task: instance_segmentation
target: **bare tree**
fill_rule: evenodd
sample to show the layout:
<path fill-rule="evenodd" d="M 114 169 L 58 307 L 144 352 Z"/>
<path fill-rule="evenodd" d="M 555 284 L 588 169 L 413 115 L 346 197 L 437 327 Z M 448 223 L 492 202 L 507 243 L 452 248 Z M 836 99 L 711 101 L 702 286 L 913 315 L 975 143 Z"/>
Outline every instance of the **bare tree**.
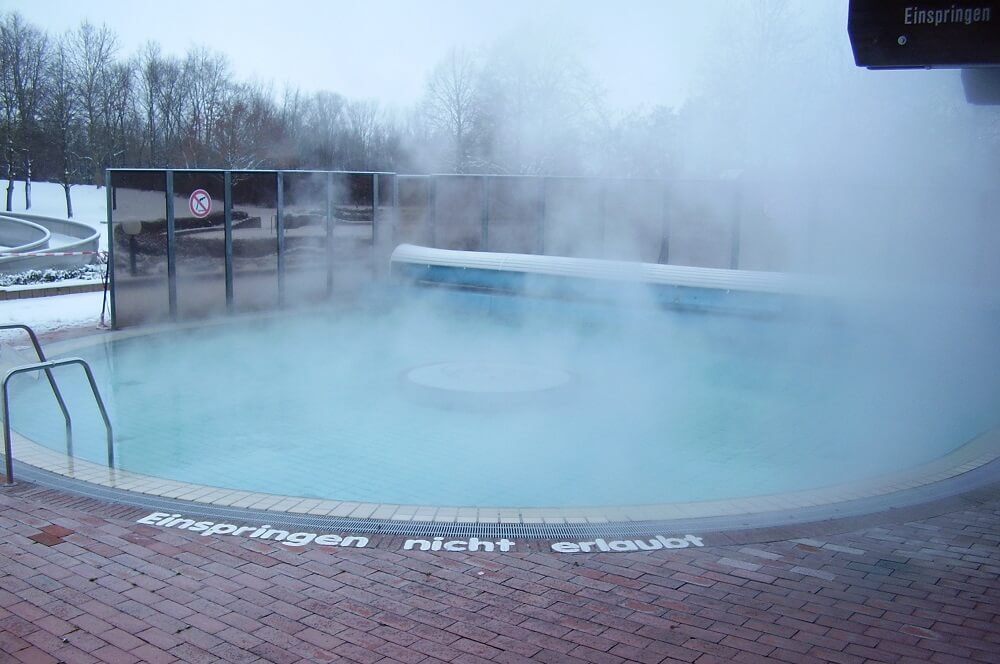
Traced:
<path fill-rule="evenodd" d="M 165 166 L 179 161 L 182 153 L 182 140 L 184 128 L 184 113 L 187 95 L 183 68 L 180 62 L 173 58 L 165 58 L 160 65 L 162 72 L 159 89 L 154 96 L 156 112 L 159 122 L 157 131 L 161 148 L 159 160 L 153 163 L 154 166 Z"/>
<path fill-rule="evenodd" d="M 280 101 L 277 105 L 276 125 L 272 134 L 270 147 L 268 151 L 269 156 L 276 166 L 283 168 L 294 168 L 301 164 L 300 146 L 311 138 L 302 131 L 302 120 L 307 104 L 306 97 L 298 87 L 286 86 L 283 91 Z"/>
<path fill-rule="evenodd" d="M 251 169 L 259 167 L 264 161 L 268 144 L 275 134 L 280 132 L 276 109 L 266 90 L 254 85 L 241 85 L 234 88 L 227 97 L 223 105 L 221 116 L 216 126 L 214 149 L 224 167 L 235 169 Z"/>
<path fill-rule="evenodd" d="M 6 191 L 6 210 L 11 212 L 13 201 L 16 151 L 15 142 L 15 135 L 18 111 L 14 89 L 14 71 L 13 62 L 15 55 L 15 47 L 13 37 L 7 26 L 8 22 L 19 20 L 19 15 L 16 14 L 6 17 L 0 31 L 0 101 L 3 105 L 3 148 L 6 165 L 8 185 Z"/>
<path fill-rule="evenodd" d="M 378 104 L 373 101 L 354 101 L 348 103 L 345 108 L 346 123 L 343 146 L 345 168 L 355 170 L 366 170 L 372 168 L 371 155 L 374 144 L 378 122 Z"/>
<path fill-rule="evenodd" d="M 228 61 L 222 53 L 213 52 L 203 47 L 197 47 L 189 52 L 184 62 L 184 79 L 188 90 L 185 135 L 183 146 L 185 164 L 190 167 L 205 166 L 211 158 L 208 149 L 212 143 L 217 124 L 220 120 L 223 106 L 232 86 L 230 78 Z"/>
<path fill-rule="evenodd" d="M 130 146 L 138 142 L 130 134 L 136 132 L 135 123 L 136 116 L 133 72 L 127 63 L 116 62 L 103 72 L 100 98 L 103 140 L 98 153 L 98 163 L 101 171 L 120 164 L 122 155 L 126 154 Z"/>
<path fill-rule="evenodd" d="M 46 60 L 48 48 L 48 37 L 36 28 L 25 23 L 19 13 L 7 14 L 0 27 L 0 67 L 4 71 L 0 77 L 0 98 L 4 106 L 4 127 L 8 182 L 6 209 L 12 210 L 13 182 L 16 161 L 23 154 L 25 182 L 25 207 L 30 208 L 31 159 L 36 142 L 40 140 L 40 115 L 45 86 Z"/>
<path fill-rule="evenodd" d="M 107 71 L 112 65 L 118 49 L 117 38 L 105 24 L 98 28 L 86 21 L 70 36 L 69 51 L 77 92 L 81 107 L 85 138 L 84 156 L 90 160 L 91 168 L 89 182 L 99 181 L 102 156 L 107 152 L 107 118 L 102 115 L 103 107 L 109 93 L 104 89 L 110 81 Z"/>
<path fill-rule="evenodd" d="M 46 35 L 14 14 L 0 14 L 0 159 L 7 163 L 8 207 L 12 207 L 14 179 L 24 173 L 26 184 L 33 177 L 24 163 L 31 159 L 41 178 L 59 182 L 65 190 L 68 215 L 72 213 L 71 186 L 77 182 L 98 183 L 102 169 L 113 166 L 221 166 L 250 169 L 265 163 L 280 168 L 310 167 L 366 169 L 396 167 L 403 151 L 401 127 L 373 101 L 351 101 L 331 92 L 308 96 L 291 87 L 278 97 L 268 88 L 234 82 L 224 56 L 203 47 L 194 47 L 181 59 L 163 54 L 157 44 L 149 43 L 129 59 L 119 59 L 117 37 L 106 27 L 83 23 L 49 46 Z M 469 124 L 463 115 L 458 145 L 450 144 L 448 149 L 460 155 L 470 152 Z"/>
<path fill-rule="evenodd" d="M 53 144 L 54 151 L 61 164 L 58 180 L 64 189 L 67 217 L 72 219 L 73 213 L 70 189 L 78 176 L 77 170 L 79 166 L 74 143 L 78 129 L 77 124 L 78 103 L 74 87 L 67 39 L 58 41 L 50 58 L 48 80 L 49 90 L 45 112 L 46 135 Z"/>
<path fill-rule="evenodd" d="M 398 121 L 394 114 L 382 111 L 379 116 L 375 129 L 375 135 L 370 148 L 369 162 L 371 170 L 396 172 L 400 170 L 399 156 L 402 150 L 403 135 Z"/>
<path fill-rule="evenodd" d="M 444 60 L 437 64 L 428 79 L 424 105 L 424 112 L 427 122 L 434 128 L 446 136 L 453 146 L 453 155 L 450 166 L 455 173 L 466 172 L 470 157 L 473 132 L 477 124 L 480 107 L 479 74 L 475 59 L 468 51 L 452 48 Z"/>
<path fill-rule="evenodd" d="M 302 135 L 310 137 L 305 141 L 299 141 L 300 150 L 306 166 L 316 168 L 337 168 L 338 141 L 344 127 L 345 99 L 337 94 L 326 92 L 318 92 L 309 98 L 304 105 L 301 119 Z"/>
<path fill-rule="evenodd" d="M 159 163 L 158 155 L 159 99 L 163 92 L 167 70 L 159 44 L 155 42 L 148 42 L 142 48 L 134 65 L 137 72 L 138 104 L 144 117 L 143 146 L 146 151 L 148 162 L 152 166 Z"/>
<path fill-rule="evenodd" d="M 569 40 L 556 38 L 535 26 L 523 26 L 498 40 L 486 57 L 480 82 L 483 108 L 481 133 L 490 143 L 488 154 L 495 168 L 500 171 L 526 174 L 575 173 L 580 171 L 589 127 L 595 120 L 596 106 L 603 94 L 577 56 L 575 44 Z"/>

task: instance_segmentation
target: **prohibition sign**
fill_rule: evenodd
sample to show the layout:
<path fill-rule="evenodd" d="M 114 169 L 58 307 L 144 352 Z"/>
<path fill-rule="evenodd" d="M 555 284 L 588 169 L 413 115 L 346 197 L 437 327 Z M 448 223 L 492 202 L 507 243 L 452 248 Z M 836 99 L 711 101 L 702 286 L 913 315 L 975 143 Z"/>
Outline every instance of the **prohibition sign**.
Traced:
<path fill-rule="evenodd" d="M 203 189 L 197 189 L 189 196 L 189 208 L 194 217 L 201 219 L 206 217 L 211 213 L 212 205 L 212 199 L 208 192 Z"/>

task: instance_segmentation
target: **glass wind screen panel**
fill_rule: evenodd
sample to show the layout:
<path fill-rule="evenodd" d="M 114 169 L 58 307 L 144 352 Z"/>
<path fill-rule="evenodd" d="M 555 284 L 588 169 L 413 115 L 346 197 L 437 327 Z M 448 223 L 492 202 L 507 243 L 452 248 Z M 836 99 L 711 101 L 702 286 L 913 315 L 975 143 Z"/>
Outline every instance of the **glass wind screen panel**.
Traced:
<path fill-rule="evenodd" d="M 225 247 L 224 176 L 222 172 L 193 171 L 174 171 L 175 250 L 177 283 L 177 305 L 179 318 L 199 318 L 226 311 L 225 280 Z"/>
<path fill-rule="evenodd" d="M 718 180 L 685 180 L 671 182 L 667 193 L 666 212 L 669 236 L 669 264 L 694 266 L 729 268 L 734 241 L 733 230 L 737 222 L 736 191 L 734 182 Z"/>
<path fill-rule="evenodd" d="M 604 191 L 605 232 L 604 257 L 608 259 L 654 263 L 660 262 L 663 251 L 664 215 L 663 202 L 664 198 L 662 182 L 652 180 L 618 179 L 606 181 Z"/>
<path fill-rule="evenodd" d="M 124 327 L 163 320 L 169 318 L 169 295 L 167 275 L 166 192 L 165 172 L 135 171 L 113 171 L 111 175 L 112 196 L 111 229 L 114 257 L 114 275 L 115 327 Z"/>
<path fill-rule="evenodd" d="M 369 173 L 349 173 L 337 172 L 332 174 L 333 187 L 332 194 L 334 222 L 332 230 L 332 240 L 334 268 L 334 289 L 349 288 L 371 280 L 372 258 L 374 234 L 373 211 L 373 198 L 374 194 L 373 175 Z"/>
<path fill-rule="evenodd" d="M 433 224 L 434 246 L 439 248 L 461 250 L 478 250 L 480 246 L 482 216 L 484 203 L 481 177 L 471 176 L 437 175 L 435 179 L 435 203 L 433 211 Z"/>
<path fill-rule="evenodd" d="M 399 244 L 397 228 L 398 211 L 395 206 L 394 188 L 396 187 L 396 175 L 388 173 L 379 173 L 372 176 L 377 179 L 378 189 L 378 206 L 374 230 L 375 236 L 372 257 L 374 274 L 386 274 L 389 269 L 390 258 L 393 250 Z"/>
<path fill-rule="evenodd" d="M 278 303 L 277 244 L 277 193 L 276 172 L 244 172 L 234 171 L 232 175 L 234 302 L 234 308 L 238 310 L 250 310 L 276 307 Z"/>
<path fill-rule="evenodd" d="M 373 234 L 373 186 L 371 174 L 341 173 L 333 173 L 333 206 L 334 218 L 333 241 L 335 255 L 350 258 L 356 257 L 372 246 Z"/>
<path fill-rule="evenodd" d="M 333 180 L 330 174 L 319 172 L 285 172 L 283 176 L 283 216 L 285 233 L 284 248 L 286 282 L 285 293 L 287 302 L 312 301 L 326 297 L 333 282 L 332 235 L 327 234 L 333 225 L 332 206 Z"/>
<path fill-rule="evenodd" d="M 398 215 L 395 226 L 395 240 L 397 244 L 407 243 L 428 246 L 431 241 L 430 226 L 428 222 L 431 177 L 425 176 L 398 176 L 399 190 L 399 204 Z"/>
<path fill-rule="evenodd" d="M 546 187 L 546 179 L 535 177 L 490 177 L 488 181 L 489 199 L 489 217 L 487 243 L 489 251 L 533 254 L 541 252 L 541 236 L 544 226 Z"/>
<path fill-rule="evenodd" d="M 546 192 L 544 230 L 544 253 L 548 255 L 594 258 L 601 258 L 605 255 L 604 242 L 604 230 L 603 181 L 595 179 L 573 178 L 548 178 L 546 182 Z"/>

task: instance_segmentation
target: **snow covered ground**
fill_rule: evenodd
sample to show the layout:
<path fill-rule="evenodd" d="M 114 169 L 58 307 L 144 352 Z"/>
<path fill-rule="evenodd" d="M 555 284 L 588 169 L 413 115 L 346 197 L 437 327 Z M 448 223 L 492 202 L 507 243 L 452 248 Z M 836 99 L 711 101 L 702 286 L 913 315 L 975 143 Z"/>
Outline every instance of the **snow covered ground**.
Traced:
<path fill-rule="evenodd" d="M 83 333 L 89 328 L 94 330 L 103 329 L 100 325 L 103 291 L 65 295 L 58 295 L 14 300 L 0 301 L 0 324 L 24 324 L 33 328 L 35 332 L 41 336 L 48 336 L 71 329 L 76 332 Z M 105 322 L 110 324 L 110 314 L 105 311 Z"/>
<path fill-rule="evenodd" d="M 0 324 L 25 324 L 31 326 L 39 335 L 49 336 L 68 330 L 83 334 L 88 328 L 97 331 L 100 327 L 103 292 L 85 293 L 0 301 Z M 25 210 L 24 185 L 23 181 L 15 181 L 13 212 L 25 212 L 58 218 L 66 218 L 65 198 L 62 186 L 56 183 L 32 182 L 31 190 L 32 206 L 30 210 Z M 106 200 L 105 189 L 94 186 L 74 185 L 71 189 L 75 220 L 88 224 L 101 232 L 101 250 L 107 249 Z M 5 197 L 7 181 L 0 181 L 0 188 Z M 56 288 L 67 284 L 58 282 L 46 286 Z M 110 323 L 110 315 L 106 312 L 106 321 Z"/>

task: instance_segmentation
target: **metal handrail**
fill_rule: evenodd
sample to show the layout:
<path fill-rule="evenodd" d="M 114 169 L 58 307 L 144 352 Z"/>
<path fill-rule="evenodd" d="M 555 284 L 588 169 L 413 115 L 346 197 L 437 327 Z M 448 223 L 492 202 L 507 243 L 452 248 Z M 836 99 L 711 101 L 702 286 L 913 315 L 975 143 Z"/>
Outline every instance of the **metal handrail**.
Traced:
<path fill-rule="evenodd" d="M 89 364 L 81 358 L 65 358 L 56 360 L 45 361 L 16 367 L 8 371 L 2 382 L 2 414 L 4 426 L 4 444 L 6 479 L 5 486 L 13 486 L 13 467 L 8 384 L 12 377 L 18 374 L 40 370 L 50 371 L 53 367 L 75 364 L 82 366 L 85 372 L 106 428 L 108 460 L 108 467 L 114 467 L 114 457 L 112 425 Z"/>
<path fill-rule="evenodd" d="M 72 431 L 71 418 L 68 409 L 55 381 L 50 369 L 45 370 L 48 381 L 64 417 L 66 433 L 67 447 L 67 455 L 72 455 Z M 39 362 L 47 362 L 36 334 L 31 327 L 23 324 L 5 324 L 0 326 L 0 330 L 19 329 L 26 331 L 34 348 Z"/>

